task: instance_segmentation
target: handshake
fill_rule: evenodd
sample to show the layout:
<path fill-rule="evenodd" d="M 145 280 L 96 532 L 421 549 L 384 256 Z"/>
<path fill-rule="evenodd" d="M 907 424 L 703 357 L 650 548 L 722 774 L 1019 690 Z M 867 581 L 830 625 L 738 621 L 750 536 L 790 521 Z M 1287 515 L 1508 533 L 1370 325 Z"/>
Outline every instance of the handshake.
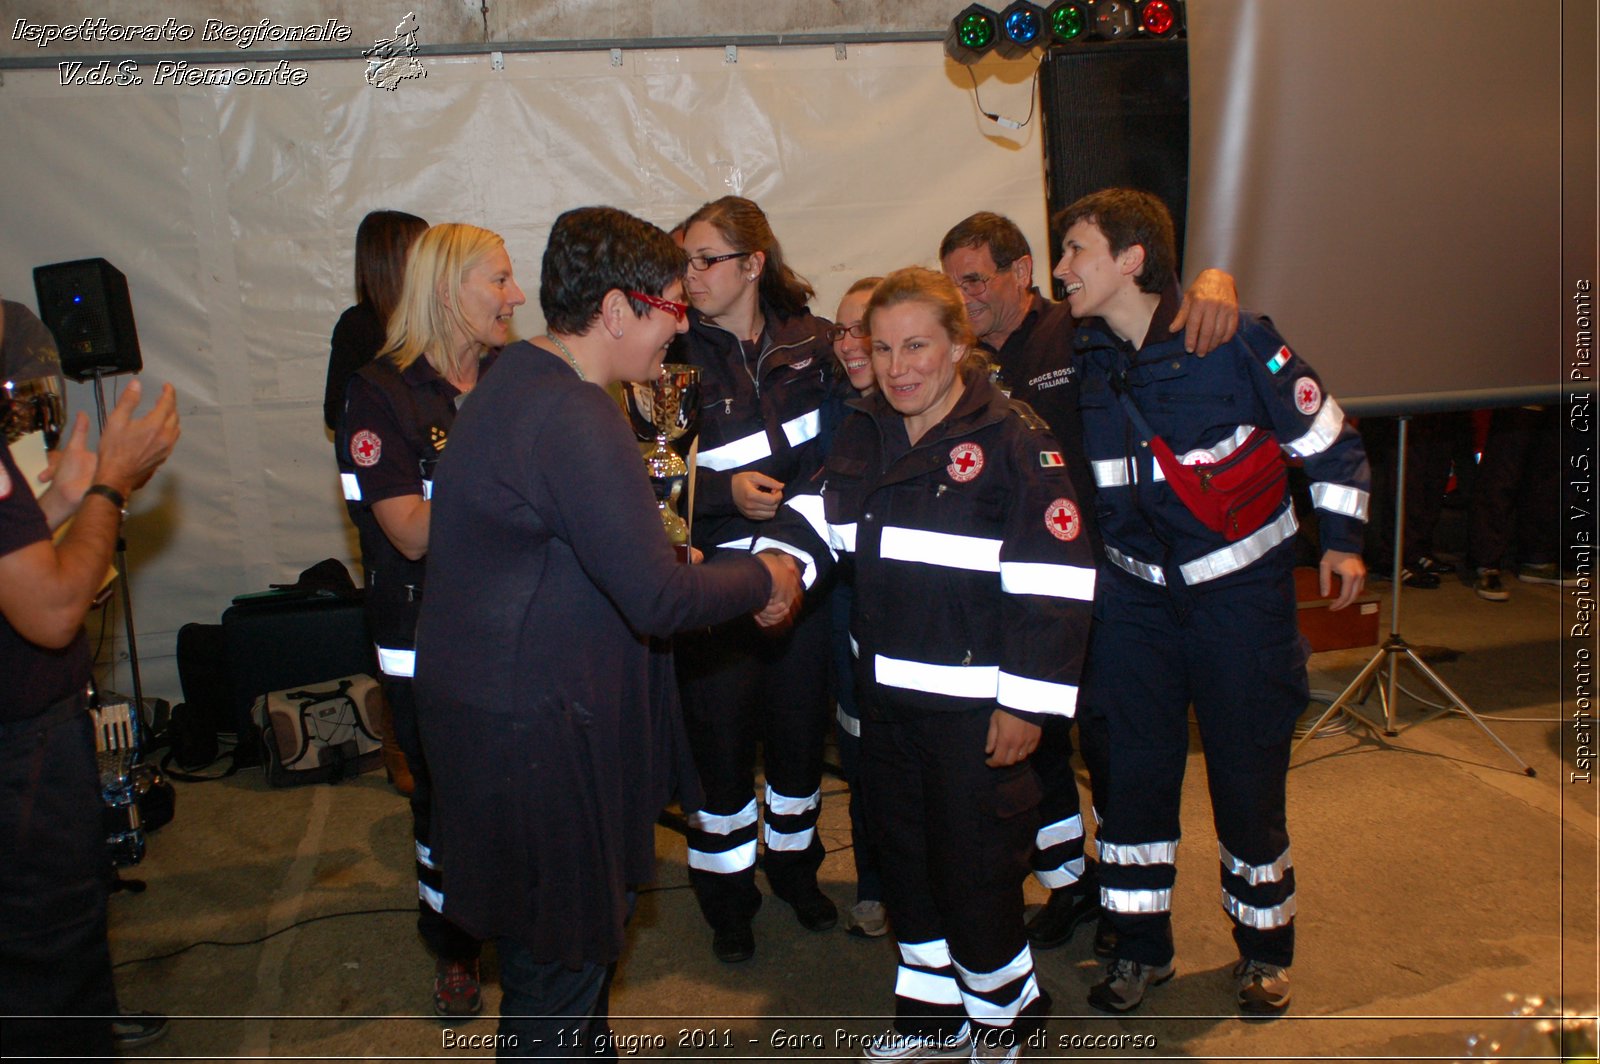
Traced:
<path fill-rule="evenodd" d="M 772 591 L 767 605 L 753 616 L 761 628 L 776 628 L 786 623 L 800 607 L 804 594 L 798 562 L 790 555 L 777 550 L 764 550 L 754 556 L 770 570 L 772 581 Z"/>

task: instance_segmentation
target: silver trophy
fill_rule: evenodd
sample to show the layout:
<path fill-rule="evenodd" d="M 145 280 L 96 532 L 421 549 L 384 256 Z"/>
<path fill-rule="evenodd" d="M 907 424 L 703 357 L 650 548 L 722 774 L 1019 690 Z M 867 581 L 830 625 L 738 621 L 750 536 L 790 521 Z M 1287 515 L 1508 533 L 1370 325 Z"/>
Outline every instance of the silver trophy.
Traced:
<path fill-rule="evenodd" d="M 682 560 L 688 560 L 692 511 L 692 484 L 690 466 L 674 444 L 688 450 L 697 432 L 700 412 L 700 369 L 684 364 L 664 364 L 654 382 L 624 382 L 622 392 L 636 434 L 642 442 L 654 442 L 643 458 L 655 493 L 664 529 Z"/>

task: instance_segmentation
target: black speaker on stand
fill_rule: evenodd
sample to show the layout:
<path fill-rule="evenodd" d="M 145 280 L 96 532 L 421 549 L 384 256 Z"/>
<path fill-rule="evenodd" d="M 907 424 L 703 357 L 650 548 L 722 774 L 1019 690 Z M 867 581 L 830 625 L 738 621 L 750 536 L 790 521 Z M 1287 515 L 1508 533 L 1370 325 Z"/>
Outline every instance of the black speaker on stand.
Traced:
<path fill-rule="evenodd" d="M 106 375 L 141 372 L 142 359 L 125 275 L 101 257 L 40 266 L 33 271 L 40 317 L 55 336 L 63 373 L 77 382 L 93 381 L 98 426 L 103 432 L 107 414 L 102 381 Z M 124 541 L 119 529 L 115 552 L 136 713 L 144 714 L 144 705 Z"/>
<path fill-rule="evenodd" d="M 1180 275 L 1182 271 L 1189 171 L 1189 89 L 1187 39 L 1179 37 L 1164 39 L 1138 39 L 1055 46 L 1047 51 L 1040 74 L 1048 210 L 1051 217 L 1080 197 L 1110 186 L 1134 187 L 1156 194 L 1166 203 L 1174 219 Z M 1049 249 L 1053 262 L 1057 247 Z"/>

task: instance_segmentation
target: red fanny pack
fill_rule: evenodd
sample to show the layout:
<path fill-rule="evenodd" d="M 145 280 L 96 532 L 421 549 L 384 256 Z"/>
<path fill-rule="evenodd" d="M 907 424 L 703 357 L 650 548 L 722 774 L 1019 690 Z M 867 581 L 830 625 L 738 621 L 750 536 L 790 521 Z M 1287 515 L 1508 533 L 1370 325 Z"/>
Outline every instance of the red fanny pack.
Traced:
<path fill-rule="evenodd" d="M 1151 433 L 1148 442 L 1166 480 L 1190 512 L 1206 526 L 1234 542 L 1261 528 L 1281 505 L 1287 477 L 1285 460 L 1273 434 L 1256 427 L 1234 451 L 1218 462 L 1187 465 L 1180 462 L 1164 439 Z"/>

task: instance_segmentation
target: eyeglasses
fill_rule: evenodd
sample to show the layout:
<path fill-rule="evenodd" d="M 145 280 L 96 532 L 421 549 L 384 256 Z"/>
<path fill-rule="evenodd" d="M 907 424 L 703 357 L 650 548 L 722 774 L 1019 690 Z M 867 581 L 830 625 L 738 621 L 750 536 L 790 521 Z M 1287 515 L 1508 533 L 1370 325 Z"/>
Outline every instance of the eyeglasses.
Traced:
<path fill-rule="evenodd" d="M 687 261 L 691 268 L 699 272 L 704 272 L 716 264 L 731 259 L 747 256 L 753 252 L 736 251 L 717 255 L 709 256 L 700 255 L 690 256 Z"/>
<path fill-rule="evenodd" d="M 827 330 L 827 336 L 830 341 L 836 343 L 848 336 L 858 339 L 869 339 L 870 334 L 865 322 L 858 322 L 850 326 L 834 325 Z"/>
<path fill-rule="evenodd" d="M 997 274 L 985 276 L 973 274 L 959 279 L 954 279 L 955 284 L 964 294 L 975 297 L 983 294 L 987 286 Z"/>
<path fill-rule="evenodd" d="M 625 290 L 627 295 L 644 303 L 651 307 L 667 312 L 678 322 L 684 321 L 688 310 L 688 304 L 669 300 L 631 290 Z"/>

